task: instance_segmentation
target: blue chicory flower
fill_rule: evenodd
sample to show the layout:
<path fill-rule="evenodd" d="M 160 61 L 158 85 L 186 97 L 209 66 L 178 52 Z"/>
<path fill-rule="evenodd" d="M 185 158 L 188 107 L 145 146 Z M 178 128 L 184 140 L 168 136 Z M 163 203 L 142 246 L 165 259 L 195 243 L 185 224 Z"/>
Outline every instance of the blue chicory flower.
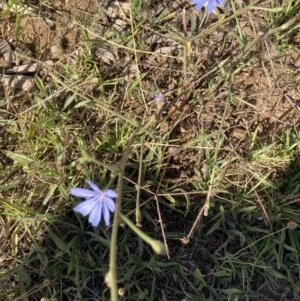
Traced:
<path fill-rule="evenodd" d="M 165 96 L 164 94 L 160 92 L 156 92 L 155 95 L 155 102 L 157 105 L 164 104 L 165 100 Z"/>
<path fill-rule="evenodd" d="M 206 10 L 208 14 L 212 13 L 213 10 L 219 5 L 223 5 L 223 0 L 192 0 L 192 3 L 195 4 L 195 7 L 200 10 L 206 3 L 207 5 Z"/>
<path fill-rule="evenodd" d="M 113 190 L 107 189 L 103 191 L 94 183 L 91 181 L 87 180 L 87 182 L 92 189 L 92 190 L 87 189 L 83 188 L 72 188 L 70 191 L 71 195 L 78 197 L 85 198 L 86 200 L 82 202 L 75 206 L 73 210 L 80 213 L 84 216 L 89 215 L 89 221 L 94 227 L 98 226 L 101 220 L 102 216 L 103 216 L 106 226 L 110 225 L 110 212 L 114 212 L 116 207 L 114 201 L 111 199 L 117 197 L 117 193 Z"/>

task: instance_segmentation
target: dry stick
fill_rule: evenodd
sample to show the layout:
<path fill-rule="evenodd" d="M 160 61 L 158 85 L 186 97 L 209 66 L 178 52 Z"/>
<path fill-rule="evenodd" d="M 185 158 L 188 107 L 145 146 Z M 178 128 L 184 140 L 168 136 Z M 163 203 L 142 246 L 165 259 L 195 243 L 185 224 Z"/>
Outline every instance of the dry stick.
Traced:
<path fill-rule="evenodd" d="M 145 191 L 153 195 L 141 204 L 139 202 L 139 208 L 143 207 L 145 205 L 155 198 L 156 197 L 163 197 L 167 194 L 163 193 L 154 193 L 146 188 L 139 185 L 140 189 Z M 173 196 L 192 195 L 205 195 L 209 192 L 203 191 L 192 191 L 194 192 L 176 193 L 168 193 L 168 195 Z M 124 179 L 129 182 L 136 186 L 138 185 L 137 183 L 124 176 L 123 179 Z M 136 212 L 136 209 L 134 209 L 129 212 L 129 213 L 126 214 L 127 217 L 131 215 Z M 109 226 L 105 229 L 107 230 L 111 228 L 113 226 Z"/>
<path fill-rule="evenodd" d="M 252 182 L 250 180 L 250 183 L 253 188 L 253 190 L 261 207 L 265 216 L 267 219 L 270 226 L 271 227 L 272 225 L 269 217 L 267 213 L 264 205 L 263 204 L 261 199 L 258 194 L 256 190 L 253 186 Z M 246 174 L 249 180 L 249 177 L 247 173 Z"/>
<path fill-rule="evenodd" d="M 55 281 L 53 280 L 51 281 L 47 279 L 45 280 L 39 284 L 38 284 L 33 287 L 28 291 L 21 295 L 22 296 L 14 297 L 14 299 L 12 300 L 17 301 L 26 299 L 33 294 L 34 294 L 42 290 L 43 289 L 44 291 L 46 287 L 47 287 Z"/>
<path fill-rule="evenodd" d="M 205 206 L 206 205 L 203 205 L 197 216 L 197 217 L 188 235 L 187 236 L 182 238 L 181 241 L 185 244 L 189 243 L 190 238 L 191 236 L 194 232 L 196 226 L 200 221 L 201 217 L 202 217 Z"/>

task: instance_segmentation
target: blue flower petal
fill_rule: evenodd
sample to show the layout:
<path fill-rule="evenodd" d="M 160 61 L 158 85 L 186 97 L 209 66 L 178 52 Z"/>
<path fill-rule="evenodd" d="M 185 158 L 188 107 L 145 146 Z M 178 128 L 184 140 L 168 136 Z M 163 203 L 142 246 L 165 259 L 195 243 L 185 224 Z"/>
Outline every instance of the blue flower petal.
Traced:
<path fill-rule="evenodd" d="M 75 196 L 77 196 L 81 198 L 90 198 L 96 195 L 94 191 L 88 189 L 82 188 L 71 188 L 70 193 Z"/>
<path fill-rule="evenodd" d="M 210 0 L 207 6 L 207 10 L 206 8 L 208 14 L 212 13 L 212 12 L 216 7 L 218 4 L 216 0 Z"/>
<path fill-rule="evenodd" d="M 116 198 L 117 197 L 117 193 L 114 191 L 110 189 L 106 189 L 105 191 L 104 189 L 104 195 L 107 197 L 112 198 Z"/>
<path fill-rule="evenodd" d="M 89 221 L 94 227 L 98 226 L 101 220 L 102 210 L 105 207 L 102 202 L 97 202 L 90 214 L 89 217 Z"/>
<path fill-rule="evenodd" d="M 76 212 L 77 212 L 81 213 L 84 216 L 86 216 L 92 212 L 94 207 L 97 203 L 97 198 L 91 198 L 87 200 L 80 203 L 72 209 Z"/>
<path fill-rule="evenodd" d="M 96 184 L 89 180 L 87 180 L 88 185 L 90 186 L 92 190 L 83 188 L 73 188 L 69 191 L 72 195 L 80 197 L 87 199 L 86 200 L 74 207 L 74 211 L 78 212 L 85 216 L 89 215 L 89 221 L 94 227 L 98 226 L 101 220 L 102 216 L 107 227 L 110 222 L 110 212 L 114 212 L 116 207 L 114 200 L 112 198 L 117 198 L 117 193 L 114 191 L 109 189 L 102 191 Z"/>
<path fill-rule="evenodd" d="M 109 226 L 110 222 L 110 214 L 108 209 L 107 206 L 103 206 L 103 215 L 106 226 Z"/>
<path fill-rule="evenodd" d="M 192 0 L 192 3 L 195 4 L 196 9 L 200 10 L 204 5 L 207 1 L 208 0 Z"/>
<path fill-rule="evenodd" d="M 116 207 L 115 203 L 111 198 L 105 197 L 103 200 L 103 201 L 105 205 L 109 210 L 110 212 L 114 212 Z"/>
<path fill-rule="evenodd" d="M 209 14 L 219 5 L 223 5 L 223 0 L 192 0 L 192 3 L 196 5 L 195 7 L 198 9 L 200 9 L 207 4 L 206 12 Z"/>
<path fill-rule="evenodd" d="M 165 100 L 165 96 L 164 94 L 160 92 L 156 92 L 155 94 L 155 98 L 154 100 L 156 105 L 164 104 Z"/>
<path fill-rule="evenodd" d="M 95 192 L 99 194 L 102 194 L 102 192 L 97 185 L 98 184 L 96 184 L 93 182 L 89 180 L 86 180 L 86 181 L 93 190 Z"/>

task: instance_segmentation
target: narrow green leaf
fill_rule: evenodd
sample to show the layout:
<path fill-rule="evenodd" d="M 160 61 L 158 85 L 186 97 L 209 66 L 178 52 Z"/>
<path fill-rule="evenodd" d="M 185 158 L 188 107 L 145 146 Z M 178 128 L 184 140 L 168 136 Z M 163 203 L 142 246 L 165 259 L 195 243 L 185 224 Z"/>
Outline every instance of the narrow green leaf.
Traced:
<path fill-rule="evenodd" d="M 75 239 L 74 245 L 72 247 L 72 252 L 71 257 L 68 268 L 67 275 L 70 275 L 71 271 L 72 272 L 75 265 L 77 252 L 78 252 L 78 245 L 81 238 L 81 233 L 78 233 Z"/>
<path fill-rule="evenodd" d="M 219 229 L 219 225 L 220 226 L 222 222 L 222 218 L 220 217 L 215 224 L 211 227 L 207 233 L 207 235 L 209 235 L 213 233 L 218 227 Z"/>
<path fill-rule="evenodd" d="M 6 200 L 1 198 L 0 200 L 0 204 L 4 206 L 3 207 L 5 210 L 5 212 L 9 211 L 9 210 L 20 216 L 24 216 L 25 212 L 25 210 L 19 206 L 17 206 Z"/>
<path fill-rule="evenodd" d="M 257 207 L 258 206 L 250 206 L 248 207 L 237 209 L 237 212 L 241 213 L 242 212 L 250 212 L 254 211 Z"/>
<path fill-rule="evenodd" d="M 7 300 L 8 296 L 9 295 L 4 294 L 1 294 L 0 297 L 0 301 L 2 301 Z"/>
<path fill-rule="evenodd" d="M 171 202 L 171 203 L 175 204 L 176 202 L 176 200 L 171 196 L 167 194 L 166 193 L 165 198 Z"/>
<path fill-rule="evenodd" d="M 241 247 L 244 245 L 246 240 L 245 237 L 242 232 L 239 231 L 235 229 L 230 229 L 232 230 L 228 230 L 228 232 L 233 234 L 234 235 L 238 235 L 240 239 L 240 243 Z"/>
<path fill-rule="evenodd" d="M 199 282 L 200 282 L 202 286 L 201 287 L 203 288 L 207 286 L 207 284 L 201 272 L 197 267 L 194 272 L 194 275 L 196 279 L 195 280 L 194 285 L 198 286 Z"/>
<path fill-rule="evenodd" d="M 279 279 L 285 279 L 286 277 L 280 273 L 275 270 L 271 268 L 266 268 L 265 271 L 270 274 Z"/>
<path fill-rule="evenodd" d="M 17 8 L 17 6 L 15 6 L 15 24 L 14 28 L 15 26 L 14 39 L 17 41 L 19 41 L 20 35 L 19 36 L 20 30 L 20 16 L 19 12 Z"/>
<path fill-rule="evenodd" d="M 47 204 L 50 198 L 52 198 L 53 195 L 58 186 L 57 184 L 54 184 L 50 186 L 50 189 L 48 193 L 43 201 L 43 203 L 41 204 L 45 205 Z"/>
<path fill-rule="evenodd" d="M 222 290 L 222 292 L 229 295 L 237 294 L 241 294 L 244 293 L 240 290 L 236 288 L 232 288 L 228 289 Z"/>
<path fill-rule="evenodd" d="M 70 251 L 66 244 L 55 234 L 52 232 L 50 228 L 47 229 L 47 230 L 50 236 L 57 246 L 57 247 L 63 251 L 63 252 L 68 254 L 71 255 Z"/>
<path fill-rule="evenodd" d="M 17 255 L 18 251 L 18 241 L 19 241 L 17 232 L 18 228 L 17 228 L 15 232 L 13 234 L 11 239 L 12 247 L 12 255 L 15 256 Z"/>
<path fill-rule="evenodd" d="M 30 127 L 28 131 L 27 136 L 28 141 L 30 141 L 35 137 L 36 127 L 35 125 L 34 125 Z"/>
<path fill-rule="evenodd" d="M 228 272 L 224 271 L 219 271 L 215 272 L 212 274 L 216 277 L 229 277 L 230 275 Z"/>
<path fill-rule="evenodd" d="M 29 177 L 25 176 L 20 179 L 15 181 L 9 182 L 2 185 L 0 185 L 0 191 L 3 191 L 11 189 L 18 186 L 22 184 L 27 181 L 25 180 Z"/>
<path fill-rule="evenodd" d="M 298 253 L 300 252 L 296 249 L 292 247 L 287 245 L 288 244 L 283 244 L 283 247 L 288 250 L 292 252 L 294 252 Z"/>
<path fill-rule="evenodd" d="M 130 281 L 130 279 L 133 273 L 136 268 L 136 266 L 134 265 L 128 269 L 122 278 L 118 279 L 118 283 L 122 283 L 125 282 Z"/>
<path fill-rule="evenodd" d="M 69 105 L 73 102 L 77 95 L 75 94 L 71 95 L 71 96 L 67 98 L 65 102 L 62 110 L 64 110 L 62 111 L 66 110 Z"/>
<path fill-rule="evenodd" d="M 25 155 L 16 153 L 9 151 L 3 151 L 7 157 L 8 157 L 15 161 L 24 165 L 26 165 L 35 162 L 35 160 Z"/>
<path fill-rule="evenodd" d="M 288 230 L 288 232 L 289 238 L 292 244 L 292 248 L 293 246 L 295 249 L 300 251 L 300 244 L 298 234 L 296 231 L 292 230 Z"/>
<path fill-rule="evenodd" d="M 62 164 L 64 160 L 65 154 L 65 149 L 62 144 L 59 143 L 56 148 L 56 156 L 57 162 L 59 165 L 63 165 Z"/>
<path fill-rule="evenodd" d="M 17 275 L 22 282 L 23 284 L 24 282 L 25 287 L 28 287 L 31 283 L 31 278 L 29 274 L 23 269 L 19 267 L 16 267 L 14 270 L 16 275 Z"/>
<path fill-rule="evenodd" d="M 39 90 L 46 96 L 47 94 L 45 89 L 44 84 L 40 77 L 36 76 L 35 79 L 35 83 Z"/>
<path fill-rule="evenodd" d="M 65 186 L 59 185 L 58 188 L 60 192 L 65 200 L 69 200 L 69 194 L 64 187 Z"/>

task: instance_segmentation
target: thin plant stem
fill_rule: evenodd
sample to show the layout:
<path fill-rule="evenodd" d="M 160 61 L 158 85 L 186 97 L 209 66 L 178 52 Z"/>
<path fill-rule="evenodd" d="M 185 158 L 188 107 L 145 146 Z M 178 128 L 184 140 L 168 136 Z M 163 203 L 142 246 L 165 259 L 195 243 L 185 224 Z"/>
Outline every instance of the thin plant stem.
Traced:
<path fill-rule="evenodd" d="M 125 152 L 120 161 L 119 164 L 118 186 L 117 190 L 116 209 L 115 211 L 112 232 L 110 246 L 109 270 L 105 278 L 106 283 L 110 289 L 111 295 L 111 301 L 118 301 L 117 273 L 116 271 L 117 247 L 118 226 L 121 210 L 121 200 L 123 185 L 122 186 L 126 163 L 131 151 L 131 147 L 134 141 L 138 129 L 136 129 L 134 133 L 131 137 L 126 147 Z"/>
<path fill-rule="evenodd" d="M 162 218 L 160 209 L 158 199 L 159 198 L 155 195 L 156 204 L 158 216 L 159 217 L 159 221 L 161 228 L 163 239 L 165 247 L 167 257 L 170 261 L 169 247 L 168 246 L 166 237 L 164 227 Z"/>
<path fill-rule="evenodd" d="M 143 168 L 143 159 L 144 141 L 144 136 L 142 136 L 141 139 L 141 146 L 139 162 L 139 167 L 138 182 L 136 186 L 137 191 L 136 200 L 136 224 L 139 228 L 140 227 L 142 226 L 141 221 L 140 201 L 141 189 L 142 176 Z"/>
<path fill-rule="evenodd" d="M 114 217 L 110 246 L 109 270 L 105 277 L 105 281 L 107 285 L 110 289 L 111 295 L 111 301 L 118 301 L 117 273 L 116 271 L 117 251 L 117 246 L 118 226 L 120 218 L 121 212 L 121 200 L 123 185 L 123 179 L 127 160 L 131 152 L 131 148 L 135 140 L 136 136 L 143 134 L 149 126 L 156 122 L 157 118 L 157 114 L 153 114 L 149 119 L 147 123 L 141 125 L 135 130 L 130 139 L 128 143 L 124 153 L 118 165 L 118 180 L 116 206 Z M 145 232 L 138 229 L 143 233 Z"/>
<path fill-rule="evenodd" d="M 185 39 L 184 44 L 183 59 L 183 74 L 185 81 L 187 78 L 187 68 L 188 52 L 188 43 Z"/>
<path fill-rule="evenodd" d="M 164 244 L 160 241 L 152 238 L 135 225 L 134 224 L 129 218 L 122 214 L 120 214 L 120 216 L 123 222 L 127 224 L 131 229 L 133 231 L 141 238 L 152 247 L 152 248 L 157 254 L 162 255 L 166 255 L 166 248 Z"/>

